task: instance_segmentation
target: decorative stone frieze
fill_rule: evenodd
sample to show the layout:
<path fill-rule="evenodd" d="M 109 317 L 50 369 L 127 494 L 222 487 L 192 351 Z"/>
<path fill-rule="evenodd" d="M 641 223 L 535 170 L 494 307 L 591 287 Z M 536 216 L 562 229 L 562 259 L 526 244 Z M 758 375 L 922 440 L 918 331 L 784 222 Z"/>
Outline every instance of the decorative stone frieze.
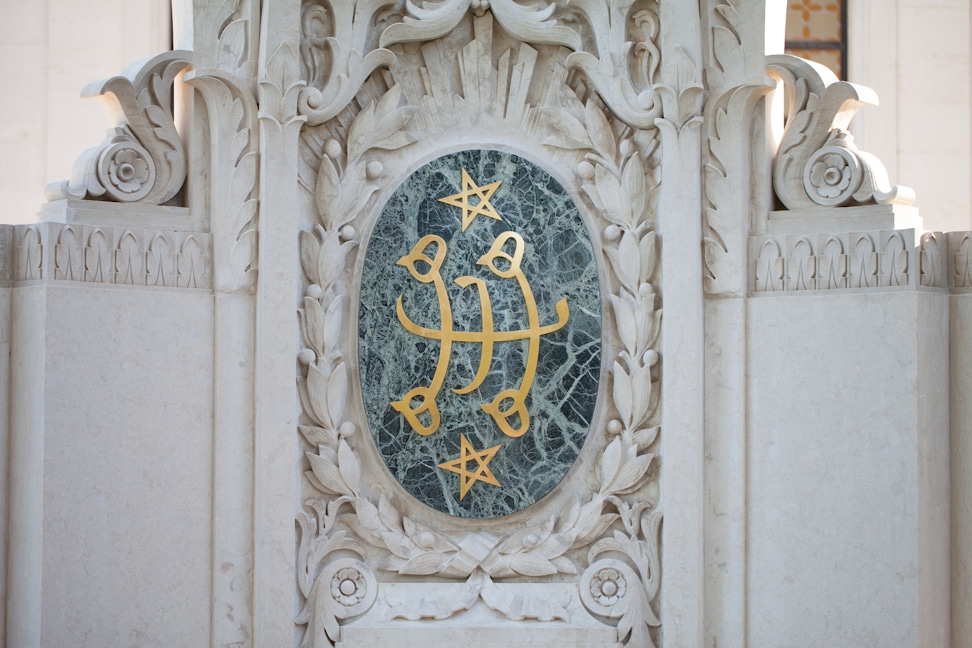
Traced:
<path fill-rule="evenodd" d="M 211 237 L 208 233 L 171 231 L 56 223 L 41 223 L 34 225 L 18 225 L 13 228 L 13 280 L 19 282 L 50 280 L 105 284 L 181 288 L 211 288 Z"/>
<path fill-rule="evenodd" d="M 949 265 L 947 273 L 947 279 L 951 288 L 964 290 L 972 289 L 972 232 L 960 232 L 949 232 L 945 235 Z M 941 245 L 941 234 L 936 239 L 937 245 Z M 936 246 L 938 252 L 942 249 Z"/>
<path fill-rule="evenodd" d="M 953 251 L 954 279 L 947 284 L 945 251 L 942 244 L 943 234 L 931 232 L 925 233 L 917 241 L 915 230 L 880 230 L 868 232 L 755 237 L 750 238 L 750 284 L 752 292 L 768 292 L 909 287 L 943 288 L 957 285 L 962 272 L 957 264 L 964 259 L 959 250 Z"/>
<path fill-rule="evenodd" d="M 10 225 L 0 225 L 0 282 L 6 282 L 11 281 L 13 265 L 13 244 L 14 226 Z"/>

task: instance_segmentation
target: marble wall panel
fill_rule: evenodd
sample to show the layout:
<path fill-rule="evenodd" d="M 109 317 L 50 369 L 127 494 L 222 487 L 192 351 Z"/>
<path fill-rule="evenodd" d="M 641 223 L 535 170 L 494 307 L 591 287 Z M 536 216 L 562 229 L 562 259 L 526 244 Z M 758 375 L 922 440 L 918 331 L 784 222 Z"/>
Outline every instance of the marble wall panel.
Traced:
<path fill-rule="evenodd" d="M 753 646 L 824 645 L 849 648 L 863 645 L 938 646 L 936 630 L 928 625 L 927 606 L 945 606 L 948 597 L 940 577 L 941 555 L 947 551 L 940 505 L 931 502 L 948 470 L 942 448 L 942 402 L 930 392 L 944 386 L 941 341 L 932 344 L 937 355 L 933 363 L 920 358 L 926 348 L 917 341 L 930 330 L 935 314 L 944 315 L 943 304 L 929 304 L 929 296 L 901 290 L 838 295 L 764 296 L 748 300 L 748 374 L 748 640 Z"/>
<path fill-rule="evenodd" d="M 11 332 L 11 313 L 10 309 L 11 291 L 8 285 L 0 282 L 0 412 L 4 413 L 0 417 L 0 556 L 7 556 L 8 492 L 9 423 L 9 403 Z M 0 604 L 5 605 L 7 592 L 6 583 L 6 559 L 0 561 Z M 5 637 L 5 615 L 0 614 L 0 638 Z M 2 267 L 2 259 L 0 259 L 0 267 Z"/>
<path fill-rule="evenodd" d="M 951 472 L 951 610 L 952 646 L 957 648 L 972 637 L 972 398 L 972 373 L 968 370 L 972 359 L 972 294 L 953 294 L 950 298 L 950 380 Z"/>
<path fill-rule="evenodd" d="M 213 302 L 211 294 L 126 288 L 61 286 L 47 286 L 44 405 L 43 559 L 42 646 L 171 646 L 208 645 L 210 640 L 213 353 Z"/>

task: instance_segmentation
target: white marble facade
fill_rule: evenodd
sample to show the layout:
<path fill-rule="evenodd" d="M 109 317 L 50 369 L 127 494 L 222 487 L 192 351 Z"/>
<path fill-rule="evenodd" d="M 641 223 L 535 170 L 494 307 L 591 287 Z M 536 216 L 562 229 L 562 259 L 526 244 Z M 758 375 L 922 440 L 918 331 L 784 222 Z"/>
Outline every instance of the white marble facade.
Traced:
<path fill-rule="evenodd" d="M 40 223 L 0 226 L 0 461 L 0 589 L 6 646 L 630 646 L 967 646 L 972 639 L 972 442 L 966 365 L 972 355 L 972 233 L 926 231 L 908 189 L 846 134 L 854 112 L 877 96 L 801 60 L 767 53 L 768 34 L 781 33 L 779 5 L 758 0 L 522 2 L 518 0 L 364 1 L 176 2 L 175 47 L 84 89 L 107 107 L 113 126 L 104 142 L 80 155 L 70 178 L 49 184 Z M 382 207 L 410 173 L 445 154 L 472 149 L 524 157 L 551 175 L 576 204 L 594 250 L 602 310 L 600 387 L 589 433 L 569 476 L 538 502 L 507 517 L 455 518 L 421 504 L 391 477 L 372 441 L 359 376 L 358 321 L 363 253 Z"/>

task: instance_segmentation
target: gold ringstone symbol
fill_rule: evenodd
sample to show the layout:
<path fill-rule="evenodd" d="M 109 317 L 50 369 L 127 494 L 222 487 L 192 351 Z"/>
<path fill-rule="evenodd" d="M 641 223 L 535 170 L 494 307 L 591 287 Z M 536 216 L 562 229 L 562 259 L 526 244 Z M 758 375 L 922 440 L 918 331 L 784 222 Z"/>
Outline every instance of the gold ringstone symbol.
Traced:
<path fill-rule="evenodd" d="M 499 487 L 501 486 L 488 467 L 488 463 L 495 455 L 501 446 L 497 445 L 482 451 L 476 451 L 464 435 L 461 435 L 461 449 L 459 458 L 439 464 L 438 467 L 460 475 L 460 500 L 462 500 L 474 483 L 479 481 Z M 467 470 L 466 465 L 472 461 L 477 462 L 478 466 L 475 472 Z"/>
<path fill-rule="evenodd" d="M 435 286 L 441 321 L 439 329 L 418 326 L 406 315 L 401 294 L 396 300 L 396 313 L 399 321 L 406 330 L 420 337 L 441 342 L 435 371 L 429 385 L 414 387 L 399 400 L 390 405 L 404 416 L 413 430 L 423 436 L 434 434 L 440 426 L 441 417 L 436 400 L 445 382 L 454 342 L 480 344 L 479 366 L 471 382 L 464 387 L 452 389 L 454 393 L 461 395 L 470 393 L 479 387 L 487 377 L 496 343 L 523 340 L 529 341 L 523 376 L 518 387 L 500 391 L 491 402 L 481 404 L 503 433 L 514 438 L 522 436 L 529 429 L 530 421 L 526 400 L 536 375 L 541 337 L 565 327 L 569 317 L 568 301 L 564 297 L 556 303 L 557 323 L 541 326 L 534 294 L 521 266 L 526 246 L 520 233 L 506 231 L 497 236 L 488 251 L 478 259 L 477 264 L 486 267 L 496 278 L 515 280 L 523 296 L 528 325 L 527 329 L 496 331 L 487 282 L 477 277 L 461 276 L 454 281 L 461 288 L 475 287 L 479 300 L 482 325 L 479 331 L 455 331 L 450 298 L 441 271 L 448 252 L 446 241 L 438 235 L 425 235 L 396 263 L 406 269 L 416 281 Z M 500 487 L 488 464 L 502 446 L 476 451 L 465 435 L 461 435 L 460 457 L 437 465 L 460 476 L 460 501 L 477 481 Z M 489 201 L 502 180 L 478 187 L 463 167 L 461 192 L 438 200 L 462 209 L 462 232 L 480 215 L 502 221 Z M 467 470 L 467 463 L 477 461 L 476 471 Z M 478 198 L 476 205 L 470 202 L 471 198 Z"/>
<path fill-rule="evenodd" d="M 481 279 L 469 276 L 458 277 L 454 282 L 461 287 L 476 286 L 479 295 L 482 323 L 482 331 L 454 331 L 451 304 L 440 270 L 447 253 L 446 241 L 436 235 L 426 235 L 419 240 L 410 252 L 398 261 L 418 282 L 435 285 L 440 310 L 441 328 L 433 329 L 417 325 L 406 315 L 401 294 L 397 299 L 396 311 L 399 321 L 406 330 L 421 337 L 441 341 L 437 367 L 429 386 L 412 388 L 401 400 L 390 403 L 392 407 L 404 415 L 414 431 L 422 435 L 434 434 L 441 421 L 436 399 L 444 383 L 454 342 L 481 343 L 480 364 L 472 382 L 464 388 L 451 390 L 457 394 L 467 394 L 479 387 L 487 376 L 495 343 L 519 340 L 529 340 L 525 369 L 519 388 L 502 390 L 491 402 L 480 405 L 494 420 L 503 433 L 511 437 L 520 437 L 528 430 L 530 420 L 526 405 L 526 399 L 535 378 L 539 355 L 540 337 L 564 327 L 570 317 L 566 297 L 556 303 L 558 322 L 541 327 L 536 302 L 530 285 L 521 268 L 525 244 L 519 233 L 507 231 L 498 236 L 487 253 L 479 258 L 478 265 L 488 267 L 493 274 L 503 279 L 515 279 L 523 295 L 527 313 L 528 329 L 494 331 L 492 307 L 486 283 Z M 427 252 L 432 245 L 436 248 L 431 258 Z M 512 243 L 512 255 L 505 250 Z M 518 420 L 515 426 L 511 421 L 514 417 Z M 428 423 L 422 420 L 427 415 Z"/>

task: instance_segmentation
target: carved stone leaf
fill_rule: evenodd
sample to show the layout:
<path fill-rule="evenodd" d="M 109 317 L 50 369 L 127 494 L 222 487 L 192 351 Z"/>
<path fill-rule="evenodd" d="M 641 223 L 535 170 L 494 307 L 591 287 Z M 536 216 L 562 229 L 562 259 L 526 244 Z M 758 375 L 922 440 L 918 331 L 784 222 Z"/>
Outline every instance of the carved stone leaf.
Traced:
<path fill-rule="evenodd" d="M 719 232 L 722 231 L 727 231 L 728 222 L 723 213 L 715 209 L 707 208 L 704 210 L 705 220 L 709 227 L 708 231 L 711 236 L 705 237 L 722 251 L 726 251 L 726 246 Z"/>
<path fill-rule="evenodd" d="M 392 530 L 400 533 L 404 530 L 403 527 L 402 518 L 397 510 L 388 500 L 384 495 L 381 494 L 378 507 L 380 519 L 384 522 L 385 526 Z"/>
<path fill-rule="evenodd" d="M 331 490 L 325 487 L 320 481 L 311 469 L 304 472 L 305 477 L 307 478 L 308 482 L 312 487 L 321 492 L 327 493 L 331 493 Z"/>
<path fill-rule="evenodd" d="M 675 56 L 676 72 L 678 83 L 678 88 L 681 92 L 696 84 L 696 65 L 682 47 L 677 47 Z"/>
<path fill-rule="evenodd" d="M 542 542 L 546 540 L 552 531 L 554 522 L 554 518 L 548 518 L 539 529 L 539 530 L 531 526 L 522 527 L 513 533 L 497 546 L 495 550 L 501 554 L 509 554 L 524 550 L 524 540 L 529 535 L 539 536 L 537 542 Z"/>
<path fill-rule="evenodd" d="M 622 172 L 622 185 L 624 190 L 622 195 L 629 219 L 628 226 L 633 229 L 643 214 L 646 206 L 647 196 L 644 173 L 644 167 L 639 157 L 636 153 L 626 163 Z"/>
<path fill-rule="evenodd" d="M 588 135 L 583 123 L 565 109 L 542 107 L 541 113 L 553 131 L 543 143 L 547 145 L 570 150 L 587 150 L 595 148 Z"/>
<path fill-rule="evenodd" d="M 635 352 L 637 337 L 638 337 L 634 312 L 628 302 L 618 295 L 612 295 L 610 296 L 618 332 L 621 341 L 628 353 L 633 355 Z"/>
<path fill-rule="evenodd" d="M 591 201 L 597 211 L 603 214 L 610 219 L 610 217 L 594 183 L 587 182 L 583 184 L 582 189 Z"/>
<path fill-rule="evenodd" d="M 657 426 L 652 428 L 645 428 L 639 429 L 631 433 L 631 440 L 639 450 L 643 450 L 653 443 L 657 435 L 659 429 Z"/>
<path fill-rule="evenodd" d="M 380 535 L 383 531 L 380 529 L 372 529 L 367 526 L 364 521 L 361 514 L 361 509 L 357 508 L 360 501 L 368 501 L 361 498 L 355 500 L 356 511 L 357 515 L 350 515 L 342 517 L 342 523 L 346 524 L 351 531 L 365 542 L 373 546 L 380 547 L 385 545 Z M 396 556 L 395 560 L 400 560 Z"/>
<path fill-rule="evenodd" d="M 257 211 L 258 202 L 255 198 L 242 202 L 236 212 L 233 224 L 236 230 L 240 232 L 238 238 L 242 238 L 245 233 L 243 230 L 247 229 L 247 225 L 255 219 Z"/>
<path fill-rule="evenodd" d="M 417 141 L 415 137 L 405 131 L 401 130 L 394 133 L 389 136 L 377 141 L 372 144 L 371 148 L 387 150 L 396 150 Z"/>
<path fill-rule="evenodd" d="M 360 461 L 347 442 L 342 439 L 339 444 L 338 449 L 339 468 L 341 475 L 353 494 L 358 495 L 360 479 Z"/>
<path fill-rule="evenodd" d="M 326 492 L 330 492 L 337 495 L 345 495 L 350 493 L 350 489 L 341 474 L 341 473 L 336 465 L 322 456 L 309 452 L 305 454 L 308 458 L 312 471 Z"/>
<path fill-rule="evenodd" d="M 745 68 L 742 49 L 736 37 L 729 29 L 717 25 L 713 30 L 714 53 L 720 67 L 728 79 L 741 79 L 745 73 Z"/>
<path fill-rule="evenodd" d="M 707 163 L 704 167 L 704 179 L 706 196 L 715 208 L 717 209 L 728 204 L 732 195 L 724 174 L 715 166 Z"/>
<path fill-rule="evenodd" d="M 364 152 L 369 138 L 374 130 L 375 124 L 375 108 L 374 103 L 368 103 L 361 111 L 353 122 L 349 130 L 347 144 L 348 161 L 355 160 Z"/>
<path fill-rule="evenodd" d="M 355 509 L 357 514 L 357 518 L 365 528 L 375 534 L 380 534 L 384 529 L 379 516 L 377 507 L 365 498 L 358 496 L 355 500 Z"/>
<path fill-rule="evenodd" d="M 241 269 L 246 272 L 256 270 L 256 243 L 257 233 L 255 229 L 249 228 L 239 234 L 236 245 L 231 252 L 232 267 Z"/>
<path fill-rule="evenodd" d="M 648 409 L 651 393 L 652 381 L 649 367 L 642 367 L 633 375 L 632 386 L 633 403 L 632 410 L 632 423 L 640 423 Z"/>
<path fill-rule="evenodd" d="M 652 231 L 647 234 L 639 241 L 639 245 L 641 262 L 641 272 L 639 278 L 641 282 L 648 282 L 654 273 L 656 261 L 656 234 Z"/>
<path fill-rule="evenodd" d="M 626 225 L 625 211 L 621 196 L 621 185 L 617 178 L 602 165 L 598 164 L 595 168 L 595 178 L 598 194 L 606 210 L 605 216 L 612 222 L 619 225 Z"/>
<path fill-rule="evenodd" d="M 414 106 L 405 106 L 394 110 L 383 116 L 377 125 L 373 134 L 371 148 L 396 149 L 408 143 L 415 142 L 415 138 L 409 135 L 402 130 L 411 120 L 417 110 Z M 396 143 L 400 141 L 405 143 Z"/>
<path fill-rule="evenodd" d="M 588 545 L 595 539 L 599 537 L 616 521 L 621 517 L 616 513 L 606 513 L 598 516 L 588 532 L 578 537 L 575 541 L 574 546 L 582 547 Z"/>
<path fill-rule="evenodd" d="M 250 152 L 242 157 L 234 170 L 229 192 L 230 200 L 235 203 L 243 203 L 251 193 L 255 185 L 256 178 L 257 156 L 255 152 Z M 242 227 L 246 222 L 245 220 L 234 224 L 238 227 Z"/>
<path fill-rule="evenodd" d="M 429 575 L 437 573 L 447 564 L 449 557 L 437 552 L 429 552 L 419 554 L 408 560 L 398 571 L 401 575 Z"/>
<path fill-rule="evenodd" d="M 714 9 L 725 18 L 726 22 L 734 28 L 738 28 L 742 22 L 742 17 L 736 7 L 732 4 L 732 0 L 729 0 L 729 4 L 721 4 Z"/>
<path fill-rule="evenodd" d="M 613 375 L 614 379 L 613 384 L 613 394 L 615 406 L 617 408 L 625 427 L 629 427 L 631 423 L 632 407 L 631 383 L 630 378 L 619 363 L 615 361 Z M 605 454 L 605 458 L 602 462 L 607 460 Z"/>
<path fill-rule="evenodd" d="M 320 304 L 317 300 L 306 296 L 304 299 L 303 320 L 304 324 L 304 334 L 306 342 L 316 353 L 320 357 L 323 353 L 323 336 L 325 320 L 325 316 Z"/>
<path fill-rule="evenodd" d="M 550 560 L 562 555 L 572 544 L 576 537 L 576 533 L 559 533 L 552 534 L 545 540 L 529 552 L 532 555 L 541 557 Z"/>
<path fill-rule="evenodd" d="M 602 455 L 600 467 L 601 477 L 601 484 L 600 493 L 604 494 L 608 492 L 608 488 L 615 478 L 621 465 L 622 453 L 621 442 L 619 438 L 615 438 L 607 447 L 604 451 Z M 615 363 L 617 369 L 618 365 Z"/>
<path fill-rule="evenodd" d="M 581 507 L 580 502 L 576 501 L 574 503 L 568 511 L 559 521 L 558 529 L 561 531 L 565 529 L 573 529 L 577 527 L 577 523 L 579 519 Z"/>
<path fill-rule="evenodd" d="M 347 369 L 345 363 L 340 363 L 332 372 L 328 380 L 327 400 L 328 406 L 328 411 L 331 417 L 332 425 L 336 426 L 340 423 L 343 413 L 347 398 L 348 380 Z"/>
<path fill-rule="evenodd" d="M 302 269 L 311 283 L 319 284 L 318 267 L 318 259 L 320 252 L 320 243 L 314 235 L 307 231 L 301 231 L 299 237 L 300 257 Z"/>
<path fill-rule="evenodd" d="M 318 210 L 325 228 L 329 231 L 333 231 L 337 227 L 332 215 L 338 196 L 340 180 L 336 169 L 330 158 L 325 155 L 322 157 L 317 178 L 315 197 Z"/>
<path fill-rule="evenodd" d="M 577 574 L 579 570 L 574 562 L 565 556 L 560 556 L 551 559 L 551 563 L 555 566 L 559 573 L 566 574 Z"/>
<path fill-rule="evenodd" d="M 392 531 L 386 531 L 380 535 L 384 544 L 392 554 L 406 561 L 411 558 L 416 547 L 406 536 L 401 533 Z M 396 571 L 402 567 L 403 561 L 402 565 L 398 565 L 395 569 Z"/>
<path fill-rule="evenodd" d="M 506 559 L 509 566 L 512 570 L 522 575 L 535 577 L 552 575 L 557 573 L 557 568 L 548 560 L 532 554 L 510 554 Z"/>
<path fill-rule="evenodd" d="M 607 161 L 613 161 L 617 150 L 617 143 L 613 132 L 603 113 L 593 100 L 588 100 L 585 109 L 585 119 L 588 133 L 596 151 Z"/>
<path fill-rule="evenodd" d="M 308 398 L 314 417 L 325 427 L 334 427 L 334 422 L 327 409 L 328 391 L 328 379 L 315 365 L 311 364 L 308 368 L 306 383 Z"/>
<path fill-rule="evenodd" d="M 624 612 L 618 624 L 618 636 L 620 640 L 628 639 L 627 644 L 633 646 L 654 646 L 649 633 L 645 609 L 650 609 L 639 584 L 634 586 L 626 602 Z M 653 618 L 655 615 L 650 613 Z"/>
<path fill-rule="evenodd" d="M 641 482 L 652 462 L 654 455 L 642 455 L 630 459 L 624 463 L 607 490 L 609 492 L 619 494 L 624 494 L 634 490 L 641 485 Z"/>
<path fill-rule="evenodd" d="M 318 266 L 318 274 L 322 287 L 327 287 L 334 283 L 344 270 L 345 254 L 345 248 L 341 243 L 339 235 L 337 231 L 327 234 L 323 241 L 317 262 Z"/>
<path fill-rule="evenodd" d="M 626 230 L 619 241 L 617 256 L 612 264 L 622 284 L 634 294 L 638 294 L 638 280 L 640 273 L 640 253 L 637 239 L 634 233 Z"/>
<path fill-rule="evenodd" d="M 329 600 L 329 596 L 324 595 L 319 592 L 317 596 L 318 602 L 318 617 L 321 621 L 328 637 L 332 642 L 336 642 L 340 637 L 340 627 L 333 610 L 333 603 Z M 326 583 L 322 583 L 322 588 L 326 586 Z"/>
<path fill-rule="evenodd" d="M 332 428 L 326 428 L 318 426 L 302 426 L 297 427 L 306 441 L 314 446 L 320 446 L 333 447 L 337 445 L 338 437 L 336 431 Z"/>
<path fill-rule="evenodd" d="M 339 295 L 329 303 L 324 319 L 323 338 L 322 342 L 325 353 L 337 345 L 339 338 L 343 322 L 343 309 L 344 295 Z"/>

